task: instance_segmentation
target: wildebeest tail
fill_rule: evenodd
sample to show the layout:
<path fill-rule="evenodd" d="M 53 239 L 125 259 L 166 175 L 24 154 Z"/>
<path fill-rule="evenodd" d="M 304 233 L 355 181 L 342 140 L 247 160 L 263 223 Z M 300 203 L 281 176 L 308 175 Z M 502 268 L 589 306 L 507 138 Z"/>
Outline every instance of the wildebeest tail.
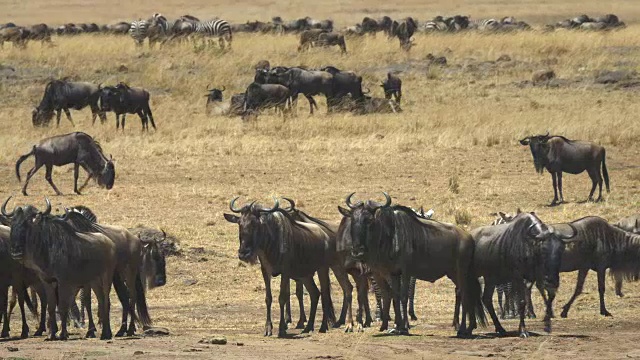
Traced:
<path fill-rule="evenodd" d="M 486 310 L 483 303 L 482 298 L 482 291 L 480 283 L 477 275 L 475 274 L 473 261 L 469 266 L 466 276 L 466 290 L 464 295 L 466 298 L 465 302 L 474 308 L 475 312 L 476 321 L 480 326 L 485 327 L 486 325 Z"/>
<path fill-rule="evenodd" d="M 609 178 L 608 171 L 606 165 L 605 158 L 606 160 L 606 151 L 604 148 L 603 150 L 602 167 L 603 175 L 606 187 L 607 192 L 610 192 Z"/>
<path fill-rule="evenodd" d="M 139 322 L 142 324 L 144 329 L 148 328 L 152 325 L 152 321 L 149 314 L 146 300 L 146 296 L 140 273 L 136 276 L 135 289 L 137 297 L 136 306 L 137 309 Z"/>
<path fill-rule="evenodd" d="M 20 171 L 19 171 L 21 163 L 27 159 L 29 157 L 33 155 L 35 155 L 36 148 L 35 144 L 29 153 L 23 155 L 17 160 L 15 168 L 16 174 L 17 177 L 20 182 L 21 180 Z"/>
<path fill-rule="evenodd" d="M 28 293 L 28 289 L 25 285 L 22 289 L 25 302 L 29 310 L 34 316 L 39 316 L 37 306 L 34 305 L 35 302 L 32 301 L 31 298 Z"/>

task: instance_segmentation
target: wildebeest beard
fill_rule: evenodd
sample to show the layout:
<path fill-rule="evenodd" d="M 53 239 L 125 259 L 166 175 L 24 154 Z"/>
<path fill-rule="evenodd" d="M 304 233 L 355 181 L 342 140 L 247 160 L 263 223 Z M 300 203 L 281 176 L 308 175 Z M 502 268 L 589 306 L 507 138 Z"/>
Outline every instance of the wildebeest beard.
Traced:
<path fill-rule="evenodd" d="M 539 143 L 534 145 L 533 140 L 530 146 L 534 162 L 534 166 L 537 173 L 542 174 L 547 164 L 547 159 L 548 145 Z"/>

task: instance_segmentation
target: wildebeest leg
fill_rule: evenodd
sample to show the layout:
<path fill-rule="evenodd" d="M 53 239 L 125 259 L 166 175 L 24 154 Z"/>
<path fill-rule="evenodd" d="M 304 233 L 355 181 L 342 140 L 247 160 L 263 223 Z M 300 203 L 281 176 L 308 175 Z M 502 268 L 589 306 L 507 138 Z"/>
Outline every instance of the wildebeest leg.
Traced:
<path fill-rule="evenodd" d="M 85 338 L 96 338 L 96 334 L 97 330 L 94 320 L 93 315 L 91 308 L 91 287 L 86 284 L 80 293 L 81 297 L 80 301 L 85 308 L 87 313 L 88 321 L 88 326 Z M 96 298 L 98 295 L 96 292 Z"/>
<path fill-rule="evenodd" d="M 24 307 L 25 299 L 26 288 L 21 280 L 20 283 L 17 287 L 14 286 L 16 293 L 17 293 L 18 303 L 21 312 L 22 326 L 21 338 L 24 339 L 29 337 L 29 328 Z"/>
<path fill-rule="evenodd" d="M 289 324 L 292 322 L 291 309 L 290 300 L 286 303 L 285 317 L 285 321 L 288 325 Z M 297 283 L 296 281 L 296 285 L 297 287 Z"/>
<path fill-rule="evenodd" d="M 588 201 L 593 201 L 593 195 L 598 184 L 598 178 L 596 173 L 591 169 L 590 170 L 589 168 L 588 173 L 592 182 L 592 187 L 589 194 L 588 199 Z"/>
<path fill-rule="evenodd" d="M 313 98 L 313 97 L 309 95 L 305 95 L 305 96 L 309 102 L 310 108 L 310 114 L 313 114 L 314 112 L 314 105 L 317 109 L 317 104 Z"/>
<path fill-rule="evenodd" d="M 290 296 L 289 292 L 290 286 L 290 278 L 283 273 L 281 275 L 280 292 L 279 296 L 280 314 L 278 337 L 282 337 L 286 336 L 287 325 L 285 318 L 285 308 L 286 304 L 289 300 Z"/>
<path fill-rule="evenodd" d="M 116 114 L 116 130 L 119 130 L 120 124 L 120 120 L 119 118 L 120 114 Z M 124 129 L 123 130 L 124 132 Z"/>
<path fill-rule="evenodd" d="M 506 302 L 504 307 L 503 305 L 503 301 L 504 287 L 503 289 L 504 284 L 502 284 L 496 287 L 497 297 L 500 314 L 500 319 L 505 319 L 505 310 Z M 506 301 L 506 296 L 505 299 Z"/>
<path fill-rule="evenodd" d="M 602 199 L 602 194 L 603 180 L 599 167 L 597 167 L 594 171 L 595 174 L 597 179 L 599 190 L 599 194 L 597 200 L 596 198 L 596 202 L 600 202 Z"/>
<path fill-rule="evenodd" d="M 548 300 L 545 294 L 545 289 L 543 284 L 539 284 L 537 281 L 535 284 L 540 294 L 545 302 L 545 304 Z M 532 302 L 531 296 L 531 292 L 529 292 L 528 297 L 528 301 L 531 307 L 533 307 Z M 555 317 L 552 306 L 550 309 L 550 317 L 553 318 Z M 554 292 L 554 296 L 555 298 L 555 294 Z"/>
<path fill-rule="evenodd" d="M 7 291 L 8 293 L 9 284 L 0 284 L 0 311 L 2 316 L 3 326 L 2 332 L 0 335 L 1 338 L 6 338 L 10 336 L 9 319 L 7 308 L 8 302 L 8 298 Z"/>
<path fill-rule="evenodd" d="M 314 331 L 316 311 L 317 311 L 318 301 L 320 297 L 320 292 L 315 283 L 312 276 L 307 278 L 303 279 L 305 288 L 309 294 L 311 303 L 309 318 L 307 324 L 301 333 L 308 333 Z"/>
<path fill-rule="evenodd" d="M 460 289 L 456 286 L 455 291 L 454 289 L 455 295 L 455 300 L 454 315 L 452 325 L 456 331 L 459 330 L 460 326 L 460 320 L 459 315 L 460 317 L 461 296 Z M 463 321 L 465 321 L 464 318 Z"/>
<path fill-rule="evenodd" d="M 322 307 L 323 312 L 322 319 L 322 323 L 319 332 L 323 333 L 327 331 L 330 326 L 336 323 L 334 308 L 333 303 L 331 297 L 331 287 L 329 275 L 329 267 L 325 268 L 321 268 L 317 271 L 320 284 Z"/>
<path fill-rule="evenodd" d="M 271 277 L 267 270 L 261 265 L 261 269 L 265 286 L 265 293 L 266 315 L 266 320 L 264 336 L 272 336 L 272 327 L 273 329 L 271 318 L 272 293 L 271 290 Z"/>
<path fill-rule="evenodd" d="M 73 296 L 76 292 L 69 285 L 62 283 L 58 283 L 58 309 L 60 314 L 61 326 L 61 331 L 59 337 L 60 340 L 68 340 L 68 332 L 67 328 L 69 308 L 70 301 L 73 301 Z"/>
<path fill-rule="evenodd" d="M 526 338 L 530 336 L 526 328 L 525 321 L 525 306 L 526 308 L 525 300 L 525 285 L 523 279 L 518 279 L 512 283 L 514 293 L 516 297 L 518 303 L 519 321 L 519 336 L 522 338 Z"/>
<path fill-rule="evenodd" d="M 298 300 L 300 314 L 299 315 L 299 320 L 296 326 L 296 329 L 304 329 L 304 324 L 305 324 L 307 320 L 304 308 L 304 289 L 302 281 L 296 281 L 296 296 Z"/>
<path fill-rule="evenodd" d="M 75 125 L 71 117 L 70 110 L 67 108 L 65 108 L 63 109 L 67 118 L 71 123 L 74 128 L 75 126 Z"/>
<path fill-rule="evenodd" d="M 153 117 L 152 112 L 149 106 L 146 106 L 145 110 L 144 108 L 144 111 L 154 130 L 157 130 Z M 147 125 L 147 130 L 148 128 L 148 123 Z"/>
<path fill-rule="evenodd" d="M 35 166 L 31 169 L 29 171 L 26 178 L 25 183 L 22 188 L 22 192 L 24 196 L 28 196 L 27 192 L 26 191 L 28 184 L 31 178 L 44 164 L 36 160 L 36 162 Z"/>
<path fill-rule="evenodd" d="M 551 204 L 552 206 L 558 204 L 558 197 L 557 180 L 557 176 L 555 172 L 553 172 L 551 173 L 553 186 L 554 192 L 554 198 Z"/>
<path fill-rule="evenodd" d="M 409 289 L 409 309 L 408 309 L 411 320 L 414 321 L 418 320 L 416 315 L 415 312 L 414 305 L 414 301 L 416 284 L 416 280 L 415 276 L 410 278 Z"/>
<path fill-rule="evenodd" d="M 127 113 L 120 114 L 122 115 L 122 130 L 124 133 L 125 128 L 126 114 Z"/>
<path fill-rule="evenodd" d="M 336 266 L 332 268 L 337 280 L 338 281 L 343 292 L 343 303 L 340 316 L 338 320 L 333 326 L 337 328 L 346 323 L 345 332 L 353 332 L 352 304 L 352 298 L 353 286 L 348 278 L 348 274 L 342 266 Z"/>
<path fill-rule="evenodd" d="M 366 275 L 355 273 L 353 277 L 356 284 L 356 288 L 358 300 L 358 312 L 356 321 L 357 321 L 359 328 L 356 330 L 361 331 L 363 327 L 369 327 L 372 321 L 370 309 L 368 301 L 368 280 Z M 363 320 L 363 315 L 365 319 Z"/>
<path fill-rule="evenodd" d="M 138 110 L 137 113 L 140 118 L 142 126 L 142 129 L 144 132 L 145 128 L 148 130 L 148 120 L 143 111 L 142 110 Z"/>
<path fill-rule="evenodd" d="M 563 195 L 562 176 L 562 171 L 561 171 L 557 173 L 558 183 L 558 189 L 560 201 L 560 203 L 564 203 Z"/>
<path fill-rule="evenodd" d="M 88 176 L 87 178 L 81 187 L 80 186 L 79 191 L 83 191 L 83 190 L 87 185 L 92 178 L 93 178 L 93 174 L 89 171 L 88 167 L 87 167 L 83 164 L 81 164 L 81 165 L 86 172 L 87 170 Z"/>
<path fill-rule="evenodd" d="M 393 273 L 390 277 L 391 285 L 391 290 L 393 299 L 395 330 L 397 334 L 408 334 L 408 329 L 406 329 L 403 317 L 403 311 L 401 304 L 403 298 L 402 293 L 402 282 L 401 275 L 393 275 Z"/>
<path fill-rule="evenodd" d="M 388 323 L 390 319 L 391 293 L 391 289 L 386 279 L 382 276 L 375 274 L 374 278 L 378 287 L 382 300 L 381 316 L 382 322 L 381 326 L 379 331 L 386 331 L 388 328 Z"/>
<path fill-rule="evenodd" d="M 400 291 L 401 310 L 402 320 L 402 327 L 404 331 L 408 334 L 410 327 L 408 312 L 408 305 L 410 282 L 411 276 L 404 274 L 401 276 Z"/>
<path fill-rule="evenodd" d="M 526 317 L 531 319 L 535 319 L 537 317 L 535 313 L 531 299 L 531 296 L 533 283 L 529 283 L 531 284 L 526 284 L 524 288 L 525 293 L 524 295 L 524 299 L 526 302 Z M 544 293 L 542 294 L 546 301 L 544 294 Z"/>
<path fill-rule="evenodd" d="M 502 326 L 496 314 L 495 310 L 493 306 L 493 294 L 495 287 L 495 282 L 490 279 L 485 278 L 485 284 L 482 297 L 482 300 L 494 324 L 496 333 L 497 333 L 501 336 L 505 335 L 506 333 L 505 329 Z"/>
<path fill-rule="evenodd" d="M 74 192 L 79 195 L 81 195 L 80 191 L 78 189 L 78 181 L 80 164 L 78 163 L 74 163 Z"/>
<path fill-rule="evenodd" d="M 40 299 L 41 308 L 40 311 L 40 323 L 38 328 L 34 334 L 34 336 L 42 336 L 46 330 L 47 303 L 47 298 L 43 284 L 38 284 L 36 290 Z"/>
<path fill-rule="evenodd" d="M 56 115 L 57 125 L 55 126 L 59 127 L 60 123 L 61 115 L 62 111 L 61 109 L 57 109 L 56 111 Z"/>
<path fill-rule="evenodd" d="M 578 273 L 578 277 L 574 293 L 568 302 L 564 306 L 561 315 L 562 318 L 566 318 L 569 310 L 572 304 L 578 296 L 582 293 L 584 284 L 587 274 L 589 270 L 587 269 L 580 269 Z"/>
<path fill-rule="evenodd" d="M 95 281 L 92 287 L 96 295 L 98 302 L 100 321 L 102 325 L 101 340 L 108 340 L 113 337 L 110 325 L 110 306 L 109 295 L 111 286 L 113 279 L 113 272 L 106 272 L 102 277 L 102 279 Z"/>
<path fill-rule="evenodd" d="M 63 195 L 58 189 L 55 185 L 52 180 L 52 171 L 53 165 L 51 164 L 46 164 L 45 167 L 46 171 L 45 178 L 54 190 L 55 191 L 57 195 Z"/>
<path fill-rule="evenodd" d="M 615 292 L 618 297 L 624 297 L 624 295 L 622 291 L 623 280 L 623 276 L 622 273 L 616 272 L 614 273 L 615 285 Z"/>
<path fill-rule="evenodd" d="M 553 289 L 548 292 L 548 297 L 549 298 L 545 297 L 545 316 L 544 321 L 545 327 L 544 331 L 550 333 L 551 331 L 551 318 L 553 318 L 553 307 L 552 309 L 554 298 L 555 300 L 556 293 L 555 289 Z"/>
<path fill-rule="evenodd" d="M 605 304 L 605 275 L 606 269 L 598 269 L 597 273 L 598 285 L 599 296 L 600 304 L 600 314 L 609 317 L 613 315 L 608 311 L 607 310 Z"/>

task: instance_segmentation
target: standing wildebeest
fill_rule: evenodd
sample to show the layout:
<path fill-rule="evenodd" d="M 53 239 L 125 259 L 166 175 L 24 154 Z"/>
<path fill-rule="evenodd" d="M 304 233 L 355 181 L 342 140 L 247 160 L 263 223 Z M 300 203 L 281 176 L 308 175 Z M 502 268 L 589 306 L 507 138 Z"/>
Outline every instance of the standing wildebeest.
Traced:
<path fill-rule="evenodd" d="M 462 311 L 463 321 L 458 330 L 458 336 L 470 336 L 478 321 L 483 326 L 485 322 L 484 309 L 482 305 L 480 285 L 473 266 L 474 245 L 473 238 L 465 231 L 455 226 L 421 218 L 410 208 L 398 205 L 391 206 L 391 198 L 385 193 L 386 203 L 380 204 L 372 201 L 351 203 L 352 192 L 346 199 L 348 209 L 338 208 L 343 216 L 351 218 L 351 227 L 352 255 L 355 260 L 363 261 L 378 277 L 390 280 L 395 316 L 396 333 L 408 334 L 409 324 L 407 309 L 409 280 L 411 276 L 427 281 L 433 282 L 445 276 L 452 280 L 456 286 L 456 291 L 463 303 Z M 383 286 L 384 301 L 383 306 L 383 322 L 380 332 L 388 328 L 389 307 L 389 290 L 387 286 Z M 466 314 L 469 314 L 469 326 L 466 325 Z"/>
<path fill-rule="evenodd" d="M 126 114 L 138 114 L 141 120 L 142 126 L 142 131 L 149 131 L 149 120 L 155 131 L 156 127 L 149 104 L 150 96 L 149 92 L 143 88 L 135 87 L 130 87 L 122 82 L 115 86 L 102 87 L 100 90 L 100 107 L 102 112 L 114 111 L 116 115 L 116 128 L 119 129 L 120 125 L 120 115 L 122 115 L 122 131 L 124 132 L 126 118 Z"/>
<path fill-rule="evenodd" d="M 137 308 L 140 321 L 145 329 L 150 327 L 152 322 L 149 315 L 146 300 L 145 291 L 147 283 L 150 288 L 164 285 L 166 281 L 164 256 L 160 253 L 156 242 L 143 242 L 136 236 L 123 227 L 102 224 L 98 225 L 94 220 L 95 216 L 87 207 L 75 207 L 70 210 L 66 208 L 66 213 L 63 219 L 73 226 L 77 231 L 102 233 L 115 243 L 117 256 L 116 275 L 120 279 L 114 278 L 114 282 L 123 310 L 121 327 L 115 336 L 119 337 L 125 335 L 131 336 L 135 334 L 135 322 L 137 318 L 134 312 Z M 89 310 L 90 299 L 84 298 L 83 304 L 86 304 Z M 127 320 L 129 313 L 131 317 L 131 323 L 127 328 Z M 126 288 L 118 286 L 123 280 Z M 92 318 L 90 311 L 88 311 L 91 326 Z M 143 267 L 147 267 L 146 271 Z"/>
<path fill-rule="evenodd" d="M 613 225 L 625 231 L 638 235 L 640 235 L 640 215 L 634 215 L 627 217 L 621 219 Z M 624 297 L 622 290 L 622 285 L 624 278 L 624 274 L 620 273 L 614 273 L 613 275 L 615 279 L 615 291 L 616 295 L 620 297 Z M 638 281 L 639 275 L 635 275 L 631 278 Z M 629 278 L 628 274 L 626 278 Z"/>
<path fill-rule="evenodd" d="M 313 114 L 313 105 L 317 106 L 312 96 L 322 94 L 328 98 L 332 96 L 333 79 L 333 75 L 327 72 L 321 71 L 311 71 L 300 68 L 290 68 L 280 73 L 277 68 L 272 68 L 268 76 L 268 82 L 274 82 L 285 86 L 290 89 L 292 99 L 296 100 L 298 95 L 302 94 L 308 99 L 310 106 L 310 113 Z"/>
<path fill-rule="evenodd" d="M 545 224 L 533 213 L 520 213 L 511 222 L 498 225 L 481 227 L 473 230 L 472 234 L 475 241 L 474 265 L 476 274 L 484 278 L 485 285 L 483 295 L 483 301 L 492 319 L 497 333 L 504 335 L 506 332 L 500 323 L 494 309 L 492 300 L 494 289 L 497 284 L 512 283 L 514 295 L 518 302 L 518 309 L 520 318 L 519 331 L 521 337 L 529 337 L 525 324 L 525 280 L 544 285 L 549 295 L 545 299 L 546 306 L 545 331 L 551 332 L 552 305 L 559 283 L 559 274 L 565 248 L 565 241 L 569 241 L 576 236 L 577 230 L 572 226 L 573 235 L 566 236 Z"/>
<path fill-rule="evenodd" d="M 329 262 L 335 255 L 335 246 L 331 247 L 329 236 L 318 224 L 295 222 L 287 212 L 279 208 L 279 203 L 276 198 L 273 209 L 266 209 L 252 202 L 239 209 L 234 208 L 235 198 L 230 202 L 230 210 L 241 215 L 223 214 L 227 221 L 238 224 L 240 245 L 238 252 L 239 259 L 253 264 L 259 259 L 262 266 L 273 276 L 281 275 L 279 303 L 280 309 L 279 337 L 286 336 L 285 306 L 289 299 L 289 279 L 299 279 L 303 282 L 311 298 L 311 306 L 308 323 L 302 333 L 307 333 L 314 330 L 315 317 L 319 298 L 321 297 L 323 314 L 320 332 L 327 332 L 330 322 L 335 324 L 335 316 L 330 294 Z M 270 298 L 267 297 L 267 317 L 264 335 L 269 336 L 272 332 Z M 321 287 L 321 293 L 317 288 L 313 276 L 317 271 Z"/>
<path fill-rule="evenodd" d="M 331 96 L 327 97 L 328 112 L 335 110 L 335 107 L 343 103 L 347 95 L 351 95 L 352 99 L 357 102 L 362 100 L 364 96 L 364 93 L 362 89 L 362 77 L 351 71 L 342 71 L 332 66 L 328 66 L 320 69 L 322 71 L 326 71 L 333 75 L 333 78 Z"/>
<path fill-rule="evenodd" d="M 14 47 L 22 48 L 22 49 L 26 48 L 27 43 L 31 34 L 29 30 L 22 27 L 7 27 L 0 30 L 0 48 L 2 48 L 5 41 L 12 42 Z"/>
<path fill-rule="evenodd" d="M 35 41 L 39 40 L 43 46 L 46 42 L 47 43 L 52 46 L 51 39 L 51 35 L 52 31 L 46 24 L 42 23 L 40 24 L 34 25 L 29 28 L 30 32 L 29 39 Z"/>
<path fill-rule="evenodd" d="M 45 285 L 48 304 L 50 340 L 57 340 L 57 326 L 55 309 L 59 309 L 62 327 L 59 337 L 60 341 L 68 339 L 67 324 L 69 307 L 77 288 L 89 284 L 95 293 L 98 300 L 99 312 L 102 324 L 101 340 L 111 339 L 109 294 L 116 264 L 116 246 L 108 237 L 101 234 L 76 232 L 72 227 L 58 217 L 50 215 L 51 204 L 46 198 L 47 208 L 43 213 L 31 206 L 16 207 L 10 214 L 6 214 L 6 202 L 1 206 L 2 214 L 12 219 L 10 242 L 11 254 L 13 258 L 36 272 Z"/>
<path fill-rule="evenodd" d="M 21 181 L 19 168 L 22 162 L 32 155 L 35 157 L 35 166 L 29 170 L 22 192 L 27 197 L 26 189 L 31 178 L 43 165 L 46 169 L 45 177 L 58 196 L 62 194 L 52 181 L 52 172 L 53 166 L 59 166 L 74 163 L 74 190 L 78 195 L 87 184 L 91 178 L 95 177 L 99 185 L 108 189 L 113 187 L 115 176 L 115 168 L 112 158 L 106 158 L 99 143 L 90 136 L 81 132 L 75 132 L 43 139 L 38 145 L 34 145 L 31 151 L 18 159 L 15 166 L 17 179 Z M 90 174 L 79 190 L 77 184 L 80 166 Z"/>
<path fill-rule="evenodd" d="M 523 145 L 529 145 L 533 158 L 536 171 L 541 174 L 545 168 L 552 176 L 554 192 L 554 198 L 551 205 L 555 205 L 564 202 L 562 191 L 562 173 L 579 174 L 586 170 L 592 181 L 592 187 L 587 201 L 593 201 L 593 195 L 597 185 L 599 188 L 599 195 L 596 201 L 600 201 L 602 197 L 602 191 L 603 175 L 607 191 L 610 192 L 609 177 L 605 161 L 605 148 L 592 143 L 570 140 L 562 136 L 551 136 L 547 135 L 529 136 L 519 141 Z M 600 170 L 602 166 L 602 174 Z"/>
<path fill-rule="evenodd" d="M 385 94 L 385 98 L 388 99 L 394 98 L 396 103 L 399 105 L 401 101 L 402 93 L 402 82 L 400 78 L 390 72 L 387 75 L 387 79 L 382 82 L 381 86 L 383 89 Z"/>
<path fill-rule="evenodd" d="M 277 84 L 259 84 L 254 82 L 247 87 L 245 94 L 243 108 L 243 117 L 257 115 L 261 110 L 274 107 L 282 112 L 283 116 L 287 116 L 289 112 L 291 93 L 291 91 L 285 86 Z"/>
<path fill-rule="evenodd" d="M 328 33 L 324 30 L 320 29 L 312 29 L 303 31 L 300 35 L 300 43 L 298 47 L 298 51 L 300 52 L 304 50 L 308 50 L 319 42 L 319 37 L 321 34 Z"/>
<path fill-rule="evenodd" d="M 71 82 L 64 80 L 52 80 L 46 85 L 43 97 L 39 105 L 32 111 L 32 121 L 34 126 L 48 125 L 52 118 L 54 111 L 57 113 L 57 126 L 59 126 L 62 111 L 64 111 L 68 120 L 75 126 L 70 113 L 69 109 L 81 110 L 87 106 L 91 108 L 93 123 L 98 115 L 103 123 L 107 118 L 99 109 L 98 102 L 100 94 L 100 86 L 86 82 Z"/>
<path fill-rule="evenodd" d="M 411 39 L 417 28 L 417 24 L 412 17 L 408 17 L 400 22 L 394 21 L 392 27 L 391 31 L 391 35 L 397 37 L 399 40 L 401 48 L 406 51 L 409 51 L 414 44 Z"/>

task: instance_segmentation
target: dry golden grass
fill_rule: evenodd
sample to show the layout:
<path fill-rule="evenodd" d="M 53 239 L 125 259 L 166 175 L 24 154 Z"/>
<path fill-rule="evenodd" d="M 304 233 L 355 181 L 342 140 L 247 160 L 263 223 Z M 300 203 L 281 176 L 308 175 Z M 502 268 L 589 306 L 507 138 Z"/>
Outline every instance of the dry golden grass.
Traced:
<path fill-rule="evenodd" d="M 55 206 L 83 204 L 93 208 L 103 222 L 131 226 L 139 224 L 162 227 L 180 238 L 187 255 L 168 262 L 169 283 L 148 296 L 156 324 L 169 327 L 177 337 L 160 344 L 146 340 L 135 344 L 158 356 L 173 356 L 211 331 L 223 333 L 252 346 L 224 350 L 226 357 L 251 358 L 286 354 L 288 342 L 260 342 L 264 316 L 264 288 L 258 267 L 241 264 L 237 259 L 237 228 L 222 219 L 232 195 L 268 202 L 272 195 L 293 197 L 312 215 L 338 221 L 337 209 L 347 192 L 358 191 L 357 197 L 380 197 L 379 191 L 388 191 L 397 203 L 435 208 L 438 219 L 471 228 L 491 222 L 490 212 L 534 209 L 546 222 L 566 221 L 592 214 L 613 220 L 637 211 L 640 198 L 637 185 L 640 130 L 636 117 L 638 111 L 637 90 L 613 90 L 587 86 L 519 88 L 512 84 L 530 79 L 532 71 L 548 67 L 542 63 L 556 58 L 553 68 L 560 79 L 591 78 L 598 69 L 638 69 L 640 26 L 633 25 L 623 31 L 607 33 L 537 32 L 503 35 L 416 36 L 416 45 L 408 55 L 397 51 L 398 44 L 379 37 L 347 40 L 349 55 L 342 57 L 336 49 L 296 53 L 297 37 L 234 35 L 233 50 L 225 54 L 214 49 L 198 52 L 189 44 L 139 51 L 128 37 L 86 36 L 54 39 L 53 50 L 32 43 L 25 52 L 6 46 L 0 53 L 0 64 L 16 67 L 16 79 L 0 79 L 0 121 L 4 128 L 0 136 L 1 194 L 18 194 L 20 187 L 12 170 L 16 159 L 41 138 L 76 130 L 89 132 L 117 161 L 117 183 L 110 193 L 92 186 L 83 196 L 52 197 Z M 541 337 L 528 340 L 470 341 L 449 340 L 454 291 L 449 281 L 418 285 L 416 338 L 373 338 L 372 333 L 345 335 L 338 331 L 312 336 L 320 343 L 302 342 L 315 355 L 338 354 L 347 357 L 458 357 L 450 352 L 460 347 L 526 357 L 536 353 L 548 357 L 589 354 L 618 357 L 603 346 L 615 336 L 623 339 L 616 351 L 633 350 L 631 324 L 639 320 L 634 312 L 639 286 L 624 284 L 631 298 L 618 299 L 608 290 L 607 302 L 616 319 L 599 319 L 595 283 L 591 277 L 569 320 L 558 320 L 554 327 L 562 334 L 589 334 L 590 338 Z M 96 3 L 85 7 L 63 1 L 1 4 L 4 10 L 0 21 L 55 23 L 128 19 L 158 11 L 169 14 L 217 15 L 237 22 L 279 14 L 286 18 L 305 15 L 334 18 L 342 25 L 358 22 L 365 14 L 415 15 L 420 19 L 440 13 L 468 13 L 476 17 L 510 15 L 541 24 L 581 13 L 616 13 L 629 24 L 640 18 L 639 8 L 629 1 L 595 2 L 484 1 L 404 2 L 400 5 L 315 2 L 239 2 L 216 4 L 194 1 L 153 4 L 126 2 Z M 205 115 L 205 86 L 227 86 L 226 96 L 243 91 L 253 78 L 253 64 L 264 58 L 276 65 L 335 66 L 360 73 L 373 94 L 382 95 L 378 84 L 388 70 L 401 69 L 405 94 L 402 114 L 373 116 L 327 115 L 322 100 L 319 113 L 308 117 L 306 101 L 301 101 L 298 118 L 285 121 L 268 113 L 249 124 L 239 119 Z M 89 110 L 74 111 L 75 129 L 63 117 L 60 128 L 32 129 L 29 111 L 40 99 L 47 78 L 64 76 L 106 84 L 122 81 L 149 89 L 158 131 L 141 136 L 138 119 L 130 114 L 126 133 L 116 133 L 112 113 L 107 124 L 91 126 Z M 613 191 L 604 203 L 577 203 L 587 198 L 590 182 L 586 174 L 565 177 L 565 206 L 547 208 L 552 196 L 550 175 L 535 175 L 529 150 L 515 141 L 522 136 L 545 131 L 604 144 Z M 53 196 L 41 172 L 32 179 L 29 198 L 18 196 L 15 202 L 40 204 L 44 195 Z M 55 169 L 54 180 L 65 194 L 71 194 L 71 168 Z M 485 71 L 476 69 L 481 61 L 494 60 L 507 53 L 516 65 L 494 65 Z M 447 55 L 448 68 L 427 68 L 426 54 Z M 568 300 L 575 275 L 564 276 L 558 303 Z M 50 355 L 36 349 L 40 341 L 21 343 L 37 358 Z M 274 289 L 274 319 L 277 327 L 277 285 Z M 190 253 L 190 247 L 205 247 L 205 255 Z M 529 321 L 532 330 L 542 332 L 541 322 Z M 98 344 L 71 343 L 66 350 Z M 334 300 L 340 305 L 338 289 L 334 286 Z M 183 284 L 189 278 L 199 281 L 193 286 Z M 106 346 L 109 356 L 116 356 L 113 347 Z M 23 165 L 23 175 L 31 165 L 30 160 Z M 128 72 L 117 71 L 124 64 Z"/>

